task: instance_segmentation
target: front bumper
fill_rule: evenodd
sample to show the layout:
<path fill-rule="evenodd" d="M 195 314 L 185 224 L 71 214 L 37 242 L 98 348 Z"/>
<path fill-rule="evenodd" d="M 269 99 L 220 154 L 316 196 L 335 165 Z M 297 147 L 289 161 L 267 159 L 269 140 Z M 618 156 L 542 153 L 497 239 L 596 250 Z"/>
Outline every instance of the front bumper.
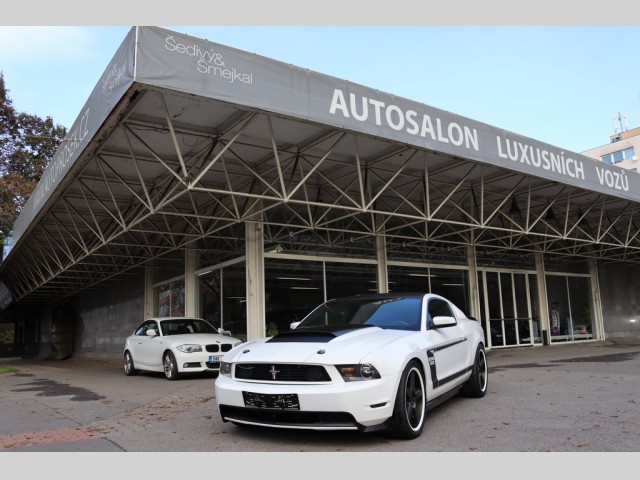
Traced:
<path fill-rule="evenodd" d="M 206 352 L 196 352 L 190 353 L 174 352 L 179 373 L 200 372 L 206 371 L 217 372 L 220 368 L 220 360 L 223 354 L 222 353 L 214 354 L 204 351 Z"/>
<path fill-rule="evenodd" d="M 273 427 L 324 430 L 353 430 L 368 431 L 384 427 L 384 422 L 392 415 L 396 393 L 398 378 L 394 376 L 387 376 L 380 379 L 354 382 L 345 382 L 340 379 L 321 384 L 315 383 L 272 383 L 240 381 L 220 374 L 215 383 L 215 393 L 221 416 L 224 421 Z M 243 391 L 266 395 L 284 395 L 297 394 L 299 409 L 269 408 L 260 408 L 245 405 Z"/>

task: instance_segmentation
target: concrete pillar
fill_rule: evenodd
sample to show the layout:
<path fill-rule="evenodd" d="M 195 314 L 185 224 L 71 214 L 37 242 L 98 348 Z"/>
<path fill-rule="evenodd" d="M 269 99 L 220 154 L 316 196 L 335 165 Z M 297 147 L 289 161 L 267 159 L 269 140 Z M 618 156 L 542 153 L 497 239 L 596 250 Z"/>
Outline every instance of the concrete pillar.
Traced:
<path fill-rule="evenodd" d="M 261 222 L 246 222 L 245 227 L 246 249 L 246 288 L 247 300 L 246 304 L 247 324 L 247 340 L 253 340 L 259 338 L 265 337 L 266 333 L 265 310 L 265 289 L 264 266 L 264 236 Z"/>
<path fill-rule="evenodd" d="M 193 249 L 185 249 L 185 316 L 195 317 L 199 315 L 198 288 L 198 280 L 195 274 L 197 258 L 197 252 Z"/>
<path fill-rule="evenodd" d="M 470 315 L 480 321 L 481 317 L 481 301 L 479 295 L 477 260 L 475 246 L 470 244 L 466 246 L 466 254 L 469 271 L 468 275 L 469 279 L 468 291 L 470 304 L 469 307 L 470 308 L 469 315 Z"/>
<path fill-rule="evenodd" d="M 546 281 L 544 265 L 544 258 L 542 252 L 537 252 L 535 256 L 536 272 L 538 297 L 537 301 L 538 301 L 540 321 L 539 327 L 543 336 L 543 344 L 550 344 L 550 337 L 551 333 L 550 328 L 548 301 L 546 285 Z"/>
<path fill-rule="evenodd" d="M 145 319 L 153 317 L 154 315 L 155 298 L 153 288 L 153 282 L 152 267 L 148 266 L 145 266 L 145 283 L 144 314 Z"/>

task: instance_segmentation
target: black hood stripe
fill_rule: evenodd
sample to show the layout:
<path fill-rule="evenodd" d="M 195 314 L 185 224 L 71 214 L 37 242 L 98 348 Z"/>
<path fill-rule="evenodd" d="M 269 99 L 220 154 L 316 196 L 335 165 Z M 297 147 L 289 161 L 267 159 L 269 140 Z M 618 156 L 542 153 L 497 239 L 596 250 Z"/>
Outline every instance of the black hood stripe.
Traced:
<path fill-rule="evenodd" d="M 344 325 L 342 326 L 310 327 L 299 327 L 292 331 L 280 333 L 270 339 L 265 343 L 284 343 L 288 342 L 313 343 L 327 343 L 342 335 L 364 328 L 370 328 L 372 325 Z"/>

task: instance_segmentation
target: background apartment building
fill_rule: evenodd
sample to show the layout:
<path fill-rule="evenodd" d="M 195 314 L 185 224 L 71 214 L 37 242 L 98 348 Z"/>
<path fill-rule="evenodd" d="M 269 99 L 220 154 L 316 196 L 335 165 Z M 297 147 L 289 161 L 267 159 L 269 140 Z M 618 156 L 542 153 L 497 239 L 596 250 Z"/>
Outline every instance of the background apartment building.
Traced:
<path fill-rule="evenodd" d="M 610 143 L 582 152 L 583 155 L 614 165 L 630 170 L 639 171 L 638 154 L 640 150 L 640 126 L 629 130 L 624 124 L 622 115 L 618 115 L 617 119 L 620 125 L 616 130 L 614 134 L 610 136 Z"/>

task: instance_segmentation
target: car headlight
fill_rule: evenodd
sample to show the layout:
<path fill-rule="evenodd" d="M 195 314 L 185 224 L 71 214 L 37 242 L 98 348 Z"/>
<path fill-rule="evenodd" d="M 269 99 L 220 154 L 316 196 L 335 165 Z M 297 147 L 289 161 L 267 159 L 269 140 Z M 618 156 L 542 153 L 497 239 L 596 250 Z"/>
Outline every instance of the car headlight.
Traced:
<path fill-rule="evenodd" d="M 189 353 L 200 352 L 202 351 L 202 347 L 201 345 L 191 344 L 184 344 L 186 345 L 181 345 L 175 348 L 180 351 L 184 353 Z"/>
<path fill-rule="evenodd" d="M 346 382 L 379 379 L 380 375 L 376 368 L 370 364 L 355 364 L 351 365 L 336 365 L 337 370 Z"/>
<path fill-rule="evenodd" d="M 220 365 L 219 374 L 225 375 L 227 376 L 231 376 L 231 371 L 232 363 L 222 361 Z"/>

